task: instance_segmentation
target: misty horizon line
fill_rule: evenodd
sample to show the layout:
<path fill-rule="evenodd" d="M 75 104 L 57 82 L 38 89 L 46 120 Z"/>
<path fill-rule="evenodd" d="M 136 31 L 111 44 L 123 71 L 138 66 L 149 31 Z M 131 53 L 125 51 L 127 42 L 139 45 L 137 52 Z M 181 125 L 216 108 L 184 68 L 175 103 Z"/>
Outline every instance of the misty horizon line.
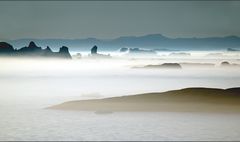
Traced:
<path fill-rule="evenodd" d="M 231 37 L 240 38 L 240 36 L 238 35 L 233 35 L 217 36 L 208 36 L 204 37 L 198 36 L 185 37 L 187 36 L 181 37 L 175 37 L 167 36 L 163 34 L 159 33 L 149 33 L 151 34 L 137 35 L 124 35 L 112 38 L 103 38 L 93 37 L 89 37 L 69 38 L 52 37 L 46 38 L 35 38 L 27 37 L 23 38 L 9 39 L 0 39 L 0 41 L 6 41 L 23 40 L 87 40 L 87 39 L 108 41 L 113 40 L 124 38 L 138 38 L 150 36 L 157 36 L 170 39 L 200 39 L 217 38 L 226 38 Z"/>

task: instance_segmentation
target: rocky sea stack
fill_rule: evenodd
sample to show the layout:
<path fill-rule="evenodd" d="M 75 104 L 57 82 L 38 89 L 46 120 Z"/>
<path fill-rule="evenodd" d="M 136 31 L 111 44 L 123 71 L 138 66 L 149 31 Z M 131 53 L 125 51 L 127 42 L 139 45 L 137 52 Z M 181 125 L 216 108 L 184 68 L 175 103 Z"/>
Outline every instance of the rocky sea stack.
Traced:
<path fill-rule="evenodd" d="M 110 55 L 100 54 L 98 52 L 98 48 L 95 44 L 91 49 L 91 54 L 88 56 L 91 58 L 99 58 L 106 59 L 107 57 L 107 59 L 112 57 Z"/>

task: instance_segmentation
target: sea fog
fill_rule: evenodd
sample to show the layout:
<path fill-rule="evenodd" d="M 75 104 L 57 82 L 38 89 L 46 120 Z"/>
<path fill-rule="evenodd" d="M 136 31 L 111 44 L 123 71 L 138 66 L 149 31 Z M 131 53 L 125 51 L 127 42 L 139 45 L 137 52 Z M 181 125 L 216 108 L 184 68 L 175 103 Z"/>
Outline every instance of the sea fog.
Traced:
<path fill-rule="evenodd" d="M 223 88 L 240 87 L 240 65 L 239 55 L 235 53 L 229 58 L 224 59 L 219 57 L 212 58 L 195 58 L 195 56 L 183 58 L 178 57 L 164 58 L 128 58 L 114 57 L 110 59 L 91 59 L 86 56 L 80 59 L 73 58 L 73 60 L 55 60 L 23 59 L 1 58 L 0 61 L 0 107 L 1 120 L 0 123 L 0 140 L 239 140 L 240 127 L 238 127 L 240 115 L 236 114 L 227 115 L 221 114 L 181 113 L 155 112 L 157 113 L 131 113 L 125 112 L 106 115 L 98 115 L 93 112 L 61 111 L 44 109 L 47 107 L 67 101 L 73 100 L 102 98 L 152 92 L 159 92 L 190 87 L 204 87 Z M 155 69 L 143 68 L 147 65 L 156 65 L 164 63 L 185 63 L 180 69 L 157 68 Z M 220 64 L 225 61 L 231 64 L 226 67 Z M 201 65 L 203 64 L 214 64 L 210 66 Z M 195 63 L 189 66 L 186 63 Z"/>
<path fill-rule="evenodd" d="M 59 103 L 64 101 L 80 99 L 84 99 L 101 98 L 134 94 L 152 92 L 159 92 L 190 87 L 204 87 L 227 88 L 240 86 L 240 60 L 236 58 L 234 59 L 217 59 L 219 58 L 212 59 L 204 58 L 200 59 L 193 56 L 192 58 L 147 58 L 123 58 L 115 57 L 108 59 L 94 59 L 86 57 L 79 59 L 68 60 L 26 59 L 20 58 L 16 59 L 10 58 L 1 58 L 0 66 L 1 66 L 0 76 L 1 92 L 1 100 L 10 104 L 12 100 L 16 101 L 14 105 L 19 102 L 27 105 L 31 103 L 34 105 L 38 104 L 42 107 L 46 107 L 55 103 Z M 160 65 L 164 63 L 179 63 L 182 67 L 182 69 L 177 69 L 159 68 L 153 69 L 143 67 L 147 65 Z M 229 62 L 230 66 L 224 66 L 220 64 L 225 61 Z M 28 103 L 22 103 L 28 101 Z M 20 101 L 25 99 L 25 101 Z"/>

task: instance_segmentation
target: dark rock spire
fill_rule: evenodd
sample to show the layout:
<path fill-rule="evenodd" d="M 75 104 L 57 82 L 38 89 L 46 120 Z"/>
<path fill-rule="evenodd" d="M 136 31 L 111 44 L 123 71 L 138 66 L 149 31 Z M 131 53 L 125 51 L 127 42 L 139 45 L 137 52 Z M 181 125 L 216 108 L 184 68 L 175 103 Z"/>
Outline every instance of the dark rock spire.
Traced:
<path fill-rule="evenodd" d="M 3 53 L 13 52 L 14 50 L 13 46 L 5 42 L 0 42 L 0 52 Z"/>
<path fill-rule="evenodd" d="M 62 46 L 59 51 L 59 57 L 61 57 L 71 59 L 72 58 L 69 52 L 68 47 L 64 46 Z"/>
<path fill-rule="evenodd" d="M 91 54 L 97 54 L 97 49 L 98 47 L 96 45 L 92 47 L 94 48 L 91 49 Z"/>

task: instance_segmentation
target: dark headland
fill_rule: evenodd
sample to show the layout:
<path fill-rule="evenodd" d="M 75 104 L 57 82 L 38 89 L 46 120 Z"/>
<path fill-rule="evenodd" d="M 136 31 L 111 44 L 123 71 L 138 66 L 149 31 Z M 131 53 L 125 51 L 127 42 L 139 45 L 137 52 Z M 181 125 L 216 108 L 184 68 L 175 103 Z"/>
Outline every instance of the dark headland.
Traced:
<path fill-rule="evenodd" d="M 48 109 L 72 110 L 87 111 L 104 111 L 108 112 L 121 111 L 139 111 L 150 112 L 154 111 L 177 112 L 236 112 L 240 113 L 240 88 L 221 89 L 205 88 L 185 88 L 187 89 L 175 90 L 166 92 L 158 93 L 150 93 L 127 96 L 100 99 L 71 101 L 50 107 Z"/>
<path fill-rule="evenodd" d="M 0 42 L 0 56 L 9 57 L 27 57 L 48 58 L 55 58 L 70 59 L 72 58 L 69 52 L 68 47 L 64 46 L 62 46 L 59 50 L 59 52 L 53 52 L 47 45 L 47 48 L 43 49 L 42 48 L 37 46 L 33 41 L 31 41 L 28 46 L 23 47 L 19 49 L 14 49 L 13 46 L 8 43 L 4 42 Z"/>

